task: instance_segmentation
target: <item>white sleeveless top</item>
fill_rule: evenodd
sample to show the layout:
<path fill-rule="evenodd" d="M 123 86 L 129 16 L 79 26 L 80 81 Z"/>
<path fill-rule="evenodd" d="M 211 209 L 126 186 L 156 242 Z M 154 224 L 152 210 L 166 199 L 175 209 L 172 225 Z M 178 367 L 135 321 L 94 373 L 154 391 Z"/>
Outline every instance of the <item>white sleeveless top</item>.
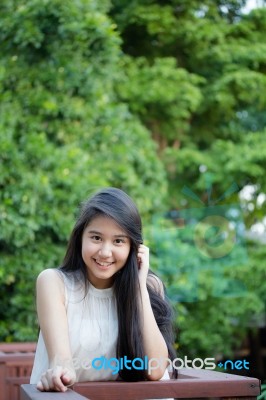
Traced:
<path fill-rule="evenodd" d="M 58 270 L 57 271 L 64 280 L 65 292 L 65 303 L 68 323 L 70 346 L 75 369 L 77 376 L 77 381 L 82 382 L 86 381 L 107 380 L 113 380 L 117 379 L 118 374 L 113 374 L 113 370 L 101 368 L 100 370 L 92 367 L 92 360 L 96 358 L 103 357 L 109 359 L 116 356 L 116 347 L 118 332 L 118 325 L 115 296 L 114 298 L 113 288 L 101 289 L 97 289 L 89 282 L 88 290 L 86 294 L 84 288 L 84 279 L 81 272 L 72 273 L 67 275 Z M 49 363 L 48 356 L 43 337 L 42 332 L 40 331 L 30 383 L 36 383 L 40 380 L 41 374 L 49 368 Z M 97 368 L 97 361 L 93 363 Z"/>
<path fill-rule="evenodd" d="M 84 279 L 82 273 L 78 271 L 67 275 L 58 270 L 57 271 L 63 279 L 65 288 L 65 303 L 68 323 L 70 346 L 73 360 L 78 382 L 95 381 L 116 380 L 118 377 L 114 367 L 103 368 L 99 369 L 99 366 L 103 359 L 109 360 L 116 357 L 116 348 L 118 333 L 118 322 L 116 304 L 116 300 L 113 292 L 113 288 L 101 289 L 97 289 L 88 281 L 88 290 L 85 294 L 84 285 Z M 30 384 L 37 384 L 41 377 L 42 373 L 46 371 L 49 367 L 48 355 L 41 330 L 40 330 Z M 166 370 L 162 379 L 169 379 L 168 371 Z"/>

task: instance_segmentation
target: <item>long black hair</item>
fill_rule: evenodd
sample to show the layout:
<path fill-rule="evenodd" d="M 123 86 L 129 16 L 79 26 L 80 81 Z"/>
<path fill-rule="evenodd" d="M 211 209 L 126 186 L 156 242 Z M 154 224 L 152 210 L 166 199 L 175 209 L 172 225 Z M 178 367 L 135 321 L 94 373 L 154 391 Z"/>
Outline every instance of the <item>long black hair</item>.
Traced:
<path fill-rule="evenodd" d="M 118 319 L 118 338 L 117 342 L 116 355 L 118 359 L 127 356 L 128 361 L 137 358 L 145 359 L 141 329 L 139 293 L 138 267 L 137 254 L 139 245 L 143 243 L 142 234 L 142 225 L 140 216 L 137 207 L 129 196 L 121 190 L 116 188 L 105 188 L 97 193 L 83 204 L 82 208 L 71 235 L 64 260 L 60 270 L 67 273 L 79 270 L 83 273 L 86 289 L 88 281 L 86 266 L 82 258 L 82 234 L 89 223 L 97 216 L 105 216 L 113 219 L 128 235 L 130 239 L 130 252 L 124 267 L 116 273 L 113 286 L 116 299 Z M 175 357 L 175 352 L 173 347 L 172 310 L 169 304 L 156 289 L 153 284 L 149 284 L 149 278 L 147 287 L 149 294 L 152 308 L 158 326 L 165 340 L 168 350 L 169 357 L 172 361 Z M 123 380 L 131 381 L 146 380 L 145 370 L 133 369 L 121 369 L 118 373 Z M 173 369 L 173 376 L 177 376 L 177 370 Z M 148 276 L 155 275 L 149 270 Z"/>

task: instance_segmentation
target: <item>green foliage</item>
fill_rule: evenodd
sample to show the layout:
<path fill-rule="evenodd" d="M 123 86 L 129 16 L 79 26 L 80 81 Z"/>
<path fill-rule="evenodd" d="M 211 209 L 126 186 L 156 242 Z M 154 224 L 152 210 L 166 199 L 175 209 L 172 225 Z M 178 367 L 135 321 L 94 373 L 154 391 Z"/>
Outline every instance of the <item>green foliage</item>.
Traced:
<path fill-rule="evenodd" d="M 145 57 L 139 57 L 135 60 L 129 57 L 122 58 L 122 66 L 126 72 L 124 78 L 119 81 L 116 87 L 120 98 L 128 103 L 130 108 L 133 113 L 138 115 L 146 126 L 152 131 L 155 137 L 157 133 L 163 132 L 165 137 L 169 140 L 177 140 L 185 137 L 189 127 L 189 120 L 192 114 L 197 108 L 202 99 L 198 86 L 203 80 L 182 68 L 177 68 L 176 61 L 174 58 L 159 58 L 154 60 L 151 66 Z"/>
<path fill-rule="evenodd" d="M 165 2 L 136 0 L 132 2 L 113 0 L 110 14 L 117 24 L 123 40 L 123 49 L 126 55 L 121 62 L 125 70 L 125 79 L 120 80 L 116 86 L 120 98 L 128 102 L 132 113 L 137 114 L 159 144 L 159 155 L 166 169 L 169 189 L 165 211 L 171 209 L 180 214 L 189 213 L 199 206 L 209 211 L 214 204 L 232 209 L 234 204 L 240 205 L 240 199 L 237 192 L 248 184 L 253 185 L 255 189 L 252 199 L 241 204 L 247 229 L 265 216 L 265 203 L 259 207 L 257 201 L 259 194 L 266 191 L 264 170 L 266 166 L 265 117 L 266 94 L 265 85 L 266 58 L 265 53 L 266 9 L 257 9 L 246 15 L 240 12 L 246 1 L 196 1 L 170 0 Z M 153 250 L 153 264 L 165 282 L 172 300 L 177 302 L 177 324 L 180 330 L 178 341 L 181 353 L 192 355 L 232 355 L 232 350 L 239 346 L 250 324 L 265 311 L 265 296 L 261 293 L 266 291 L 264 282 L 265 264 L 260 244 L 254 247 L 251 243 L 241 245 L 247 251 L 247 259 L 240 261 L 238 252 L 232 252 L 233 268 L 221 257 L 219 261 L 226 279 L 215 279 L 211 269 L 214 259 L 210 258 L 203 263 L 194 242 L 193 224 L 189 223 L 184 237 L 170 235 L 180 228 L 175 220 L 167 227 L 165 237 L 161 225 L 151 219 L 151 227 L 146 232 Z M 245 294 L 234 297 L 214 296 L 214 287 L 230 292 L 230 281 L 241 281 L 246 289 Z M 181 300 L 185 294 L 195 295 L 198 301 L 188 303 Z M 211 226 L 206 232 L 205 242 L 212 241 Z M 151 235 L 157 225 L 158 239 Z"/>
<path fill-rule="evenodd" d="M 166 232 L 156 225 L 152 216 L 171 210 L 196 216 L 196 207 L 209 211 L 215 204 L 230 210 L 240 202 L 236 187 L 241 189 L 250 183 L 255 188 L 252 198 L 240 204 L 248 228 L 265 216 L 265 203 L 258 205 L 258 195 L 266 192 L 265 169 L 266 165 L 265 118 L 266 92 L 266 50 L 265 46 L 266 10 L 262 8 L 242 16 L 243 0 L 168 0 L 163 2 L 154 0 L 106 0 L 100 2 L 96 0 L 40 0 L 14 1 L 2 0 L 0 7 L 0 132 L 1 136 L 0 151 L 0 218 L 1 222 L 0 237 L 1 262 L 0 267 L 1 299 L 0 340 L 37 340 L 37 325 L 34 301 L 34 282 L 41 269 L 60 265 L 79 203 L 100 187 L 112 185 L 124 189 L 135 199 L 145 220 L 147 240 L 152 250 L 152 266 L 162 277 L 177 311 L 178 345 L 181 353 L 193 356 L 231 355 L 247 332 L 247 326 L 265 310 L 265 251 L 260 244 L 248 243 L 234 249 L 226 259 L 202 258 L 195 243 L 195 220 L 188 218 L 187 228 L 180 233 L 177 221 L 164 220 Z M 205 220 L 197 234 L 214 246 L 219 242 L 219 236 Z M 235 297 L 214 295 L 214 288 L 227 295 L 234 281 L 243 282 L 246 293 Z M 223 270 L 223 279 L 214 278 L 214 266 Z M 183 301 L 188 294 L 193 294 L 191 301 Z M 243 260 L 241 249 L 248 253 Z M 220 203 L 225 192 L 228 196 Z"/>
<path fill-rule="evenodd" d="M 1 3 L 0 47 L 1 55 L 0 67 L 1 107 L 0 113 L 1 203 L 0 207 L 1 223 L 0 238 L 1 258 L 0 271 L 1 293 L 1 313 L 0 334 L 1 340 L 36 340 L 37 328 L 34 300 L 35 295 L 34 284 L 38 273 L 45 268 L 54 267 L 60 264 L 79 204 L 94 191 L 105 186 L 116 186 L 124 189 L 136 199 L 143 215 L 147 215 L 154 208 L 159 208 L 166 193 L 165 172 L 156 155 L 156 145 L 151 139 L 147 130 L 130 112 L 126 104 L 117 100 L 112 84 L 119 76 L 120 39 L 115 30 L 115 25 L 106 14 L 108 4 L 91 1 L 44 1 L 34 0 L 23 3 L 6 1 Z"/>
<path fill-rule="evenodd" d="M 233 357 L 233 350 L 239 348 L 246 334 L 247 327 L 253 325 L 256 321 L 263 314 L 266 300 L 264 289 L 258 289 L 266 272 L 264 264 L 257 261 L 265 259 L 265 252 L 262 248 L 251 244 L 247 247 L 246 243 L 241 241 L 241 235 L 237 234 L 235 240 L 229 239 L 225 240 L 218 236 L 214 237 L 215 226 L 206 226 L 208 218 L 215 218 L 226 214 L 230 224 L 235 223 L 241 227 L 241 219 L 233 218 L 230 214 L 235 216 L 236 210 L 231 206 L 218 206 L 213 209 L 206 207 L 191 209 L 184 213 L 178 213 L 175 219 L 167 221 L 163 215 L 158 214 L 150 228 L 145 231 L 150 246 L 153 250 L 152 255 L 153 265 L 166 286 L 168 295 L 175 307 L 176 317 L 178 351 L 180 355 L 189 355 L 193 357 Z M 199 231 L 200 226 L 207 230 L 203 233 Z M 220 251 L 220 256 L 216 253 Z"/>
<path fill-rule="evenodd" d="M 261 393 L 257 398 L 257 400 L 262 400 L 266 399 L 266 384 L 262 384 L 261 387 L 262 392 Z"/>

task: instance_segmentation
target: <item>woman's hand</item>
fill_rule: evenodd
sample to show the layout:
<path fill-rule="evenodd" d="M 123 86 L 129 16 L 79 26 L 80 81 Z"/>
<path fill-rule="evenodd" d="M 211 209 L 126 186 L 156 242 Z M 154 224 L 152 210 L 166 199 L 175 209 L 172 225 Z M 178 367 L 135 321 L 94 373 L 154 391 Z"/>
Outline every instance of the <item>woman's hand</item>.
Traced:
<path fill-rule="evenodd" d="M 168 351 L 166 343 L 162 334 L 157 324 L 152 308 L 147 285 L 148 276 L 149 266 L 149 248 L 143 245 L 140 245 L 137 253 L 139 266 L 140 301 L 139 304 L 141 325 L 142 327 L 142 333 L 144 352 L 147 356 L 149 360 L 153 359 L 162 360 L 162 362 L 152 371 L 147 374 L 147 380 L 158 380 L 162 378 L 167 367 L 168 363 Z M 161 282 L 159 279 L 158 277 L 158 281 Z"/>
<path fill-rule="evenodd" d="M 71 368 L 59 366 L 54 367 L 49 369 L 44 373 L 42 375 L 40 380 L 37 384 L 37 389 L 41 391 L 58 391 L 63 392 L 67 391 L 67 387 L 74 384 L 76 380 L 76 376 L 75 371 Z"/>
<path fill-rule="evenodd" d="M 141 244 L 138 249 L 137 258 L 138 258 L 139 272 L 139 279 L 140 285 L 144 285 L 145 288 L 146 286 L 147 279 L 149 267 L 149 248 L 146 246 L 142 244 Z"/>

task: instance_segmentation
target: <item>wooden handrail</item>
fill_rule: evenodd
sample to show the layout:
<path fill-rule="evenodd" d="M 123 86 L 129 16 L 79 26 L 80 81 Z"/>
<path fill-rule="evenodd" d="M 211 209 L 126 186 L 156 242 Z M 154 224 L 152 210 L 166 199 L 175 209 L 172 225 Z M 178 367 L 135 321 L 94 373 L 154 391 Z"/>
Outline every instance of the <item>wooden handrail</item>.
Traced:
<path fill-rule="evenodd" d="M 8 353 L 22 353 L 35 352 L 37 344 L 36 342 L 28 342 L 24 343 L 17 342 L 13 343 L 0 343 L 0 354 L 4 354 L 5 355 Z"/>
<path fill-rule="evenodd" d="M 257 379 L 208 370 L 186 369 L 181 369 L 177 380 L 172 379 L 168 380 L 155 381 L 135 382 L 110 381 L 106 382 L 95 382 L 77 383 L 65 393 L 51 392 L 39 392 L 34 385 L 21 385 L 21 400 L 57 400 L 61 399 L 72 400 L 83 400 L 87 399 L 92 400 L 119 400 L 123 399 L 132 400 L 136 400 L 168 398 L 187 398 L 224 398 L 255 399 L 260 393 L 260 381 Z"/>
<path fill-rule="evenodd" d="M 70 389 L 68 389 L 65 393 L 51 392 L 40 392 L 40 391 L 36 389 L 36 385 L 35 385 L 26 384 L 21 386 L 20 396 L 20 400 L 87 400 L 89 399 L 85 397 Z"/>

